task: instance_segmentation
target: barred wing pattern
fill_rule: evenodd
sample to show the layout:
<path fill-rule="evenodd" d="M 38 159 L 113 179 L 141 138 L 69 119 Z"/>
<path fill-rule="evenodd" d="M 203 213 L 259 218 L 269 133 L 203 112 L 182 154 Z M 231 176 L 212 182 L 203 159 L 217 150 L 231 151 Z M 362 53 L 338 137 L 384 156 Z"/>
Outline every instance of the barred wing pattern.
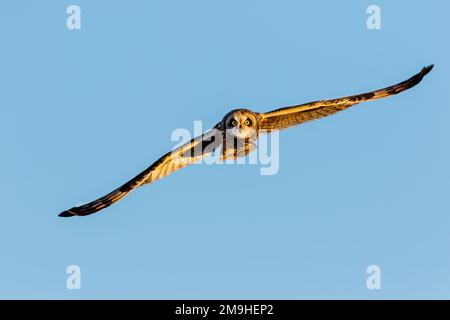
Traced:
<path fill-rule="evenodd" d="M 221 146 L 222 142 L 221 124 L 219 122 L 213 129 L 194 139 L 180 147 L 166 154 L 141 173 L 120 187 L 100 198 L 84 205 L 74 207 L 59 214 L 60 217 L 83 216 L 89 215 L 107 207 L 121 199 L 129 193 L 142 185 L 153 182 L 167 176 L 176 171 L 189 165 L 194 163 L 213 152 L 216 148 Z"/>
<path fill-rule="evenodd" d="M 295 106 L 277 109 L 269 112 L 260 114 L 260 129 L 271 130 L 277 130 L 286 128 L 300 124 L 309 121 L 325 117 L 346 109 L 361 102 L 373 100 L 397 94 L 411 88 L 419 83 L 423 78 L 427 74 L 432 70 L 433 65 L 422 68 L 422 70 L 410 78 L 398 84 L 378 90 L 366 93 L 330 100 L 322 100 Z"/>

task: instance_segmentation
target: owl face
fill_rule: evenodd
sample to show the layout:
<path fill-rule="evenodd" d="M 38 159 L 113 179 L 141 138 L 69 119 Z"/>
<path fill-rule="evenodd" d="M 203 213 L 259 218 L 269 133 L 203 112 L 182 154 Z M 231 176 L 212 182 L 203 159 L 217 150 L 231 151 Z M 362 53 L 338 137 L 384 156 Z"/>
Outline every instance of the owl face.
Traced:
<path fill-rule="evenodd" d="M 248 111 L 240 109 L 241 110 L 236 110 L 229 113 L 225 118 L 225 126 L 228 134 L 236 137 L 241 139 L 253 136 L 257 134 L 257 119 L 255 115 Z"/>

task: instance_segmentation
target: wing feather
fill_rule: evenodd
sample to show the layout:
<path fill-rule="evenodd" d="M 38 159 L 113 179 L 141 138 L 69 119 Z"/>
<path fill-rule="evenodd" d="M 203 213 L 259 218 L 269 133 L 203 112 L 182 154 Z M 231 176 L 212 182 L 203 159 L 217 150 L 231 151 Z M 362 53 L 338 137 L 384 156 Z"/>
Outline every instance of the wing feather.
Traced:
<path fill-rule="evenodd" d="M 135 189 L 145 184 L 151 183 L 162 178 L 167 176 L 176 171 L 198 161 L 209 154 L 222 144 L 222 136 L 218 126 L 200 136 L 193 139 L 189 142 L 163 156 L 149 167 L 132 179 L 113 191 L 104 196 L 89 203 L 80 206 L 74 207 L 59 214 L 61 217 L 84 216 L 89 215 L 107 207 L 118 201 Z"/>
<path fill-rule="evenodd" d="M 356 104 L 389 96 L 394 95 L 411 88 L 418 84 L 423 78 L 427 74 L 432 70 L 433 65 L 423 68 L 420 72 L 408 79 L 395 85 L 378 90 L 331 100 L 324 100 L 312 102 L 300 105 L 282 108 L 265 113 L 260 113 L 260 129 L 271 130 L 277 130 L 286 128 L 309 121 L 325 117 L 346 109 Z"/>

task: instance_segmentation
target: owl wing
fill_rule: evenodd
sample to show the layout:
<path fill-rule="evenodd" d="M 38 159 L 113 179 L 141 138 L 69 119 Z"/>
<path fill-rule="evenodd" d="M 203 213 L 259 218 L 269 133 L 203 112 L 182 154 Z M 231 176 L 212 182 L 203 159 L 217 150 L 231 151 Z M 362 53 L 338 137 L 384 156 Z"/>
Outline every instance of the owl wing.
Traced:
<path fill-rule="evenodd" d="M 76 207 L 74 207 L 59 214 L 60 217 L 83 216 L 89 215 L 107 207 L 121 199 L 133 190 L 144 184 L 151 183 L 169 175 L 174 172 L 184 167 L 197 161 L 210 154 L 218 147 L 222 144 L 221 124 L 220 123 L 207 132 L 176 149 L 164 155 L 145 170 L 129 181 L 108 194 L 98 199 L 86 204 Z"/>
<path fill-rule="evenodd" d="M 366 93 L 354 95 L 336 99 L 316 101 L 300 105 L 277 109 L 269 112 L 260 114 L 260 129 L 273 130 L 283 129 L 309 121 L 325 117 L 346 109 L 356 104 L 363 102 L 377 99 L 397 94 L 410 88 L 418 84 L 423 78 L 427 74 L 432 70 L 433 65 L 423 68 L 420 72 L 408 79 L 395 85 L 378 90 Z"/>

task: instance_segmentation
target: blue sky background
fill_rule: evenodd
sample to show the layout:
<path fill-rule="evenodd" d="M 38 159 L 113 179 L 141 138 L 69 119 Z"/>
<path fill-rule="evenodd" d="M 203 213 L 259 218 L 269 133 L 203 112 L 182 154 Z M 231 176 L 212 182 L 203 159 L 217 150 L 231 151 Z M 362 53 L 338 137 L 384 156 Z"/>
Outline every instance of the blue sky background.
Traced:
<path fill-rule="evenodd" d="M 268 299 L 333 298 L 450 298 L 450 148 L 450 109 L 448 96 L 450 83 L 449 2 L 371 1 L 151 1 L 7 1 L 0 6 L 0 144 L 1 149 L 0 168 L 0 298 L 48 298 L 71 299 L 112 298 L 194 299 L 201 298 L 264 298 Z M 192 129 L 194 120 L 203 120 L 206 126 L 213 126 L 231 108 L 246 107 L 259 111 L 326 98 L 332 98 L 367 91 L 402 81 L 432 62 L 436 68 L 418 87 L 396 97 L 361 105 L 338 115 L 281 132 L 279 174 L 261 177 L 258 166 L 191 166 L 155 184 L 146 186 L 99 214 L 85 218 L 59 219 L 58 212 L 106 193 L 140 172 L 174 145 L 169 136 L 176 127 Z M 74 264 L 82 267 L 82 290 L 66 290 L 66 266 Z M 66 7 L 72 3 L 81 6 L 82 30 L 69 31 L 66 27 Z M 382 30 L 369 31 L 366 26 L 366 9 L 371 3 L 381 6 Z M 382 289 L 371 291 L 366 288 L 366 268 L 373 263 L 382 269 Z"/>

